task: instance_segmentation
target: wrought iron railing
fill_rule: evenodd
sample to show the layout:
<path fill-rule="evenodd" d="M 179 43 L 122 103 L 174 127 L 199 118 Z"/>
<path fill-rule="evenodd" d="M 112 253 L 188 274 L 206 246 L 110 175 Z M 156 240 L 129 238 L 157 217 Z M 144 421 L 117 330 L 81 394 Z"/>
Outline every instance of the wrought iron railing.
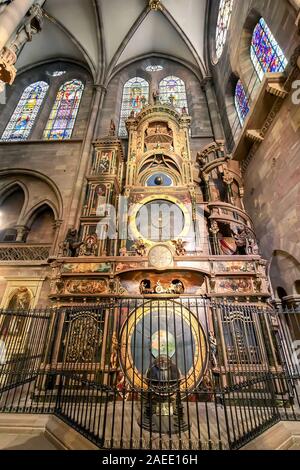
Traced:
<path fill-rule="evenodd" d="M 0 311 L 0 411 L 26 413 L 54 413 L 101 448 L 188 449 L 238 449 L 280 420 L 299 420 L 299 391 L 300 369 L 297 357 L 297 346 L 300 333 L 300 311 L 277 311 L 256 305 L 208 301 L 202 298 L 175 300 L 156 298 L 152 300 L 133 299 L 111 300 L 100 305 L 22 312 Z"/>

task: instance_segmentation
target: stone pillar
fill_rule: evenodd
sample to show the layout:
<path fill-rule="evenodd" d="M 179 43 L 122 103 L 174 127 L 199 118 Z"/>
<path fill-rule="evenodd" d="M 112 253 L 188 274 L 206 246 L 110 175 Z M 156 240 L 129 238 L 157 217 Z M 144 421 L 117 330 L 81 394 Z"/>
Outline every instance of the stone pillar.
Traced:
<path fill-rule="evenodd" d="M 53 225 L 53 228 L 55 232 L 51 252 L 50 254 L 53 255 L 58 251 L 58 245 L 60 230 L 61 227 L 63 222 L 62 220 L 56 220 Z"/>
<path fill-rule="evenodd" d="M 92 143 L 98 136 L 94 133 L 98 128 L 97 126 L 99 117 L 101 114 L 101 109 L 106 90 L 105 86 L 99 85 L 95 85 L 94 88 L 93 99 L 90 112 L 89 120 L 84 141 L 82 147 L 80 165 L 77 172 L 76 179 L 76 184 L 73 190 L 71 205 L 68 210 L 69 216 L 69 224 L 77 227 L 82 213 L 82 209 L 84 205 L 85 193 L 85 183 L 86 173 L 90 164 L 91 158 Z"/>
<path fill-rule="evenodd" d="M 25 226 L 17 226 L 16 229 L 17 229 L 17 233 L 16 242 L 25 242 L 26 240 L 27 235 L 29 232 L 29 228 Z"/>
<path fill-rule="evenodd" d="M 17 59 L 17 55 L 25 43 L 32 40 L 32 35 L 37 33 L 41 30 L 43 14 L 40 5 L 44 4 L 44 0 L 15 0 L 5 8 L 0 15 L 0 80 L 11 85 L 16 77 L 16 70 L 14 65 Z"/>
<path fill-rule="evenodd" d="M 213 85 L 212 77 L 207 77 L 202 80 L 201 87 L 203 91 L 205 91 L 208 106 L 210 117 L 213 132 L 215 141 L 221 140 L 225 140 L 221 119 L 219 110 L 215 93 Z"/>

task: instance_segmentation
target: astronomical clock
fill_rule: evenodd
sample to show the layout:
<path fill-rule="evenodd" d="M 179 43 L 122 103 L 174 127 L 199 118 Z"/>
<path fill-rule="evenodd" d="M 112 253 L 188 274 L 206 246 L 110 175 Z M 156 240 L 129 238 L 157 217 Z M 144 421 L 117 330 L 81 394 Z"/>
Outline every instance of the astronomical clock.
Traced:
<path fill-rule="evenodd" d="M 83 357 L 80 348 L 85 351 L 86 361 L 95 364 L 104 383 L 117 387 L 123 399 L 143 397 L 142 428 L 154 430 L 165 425 L 157 422 L 157 416 L 166 416 L 165 426 L 173 433 L 186 428 L 183 407 L 176 397 L 184 392 L 185 400 L 195 400 L 200 389 L 215 380 L 228 381 L 225 364 L 236 363 L 244 358 L 246 343 L 256 352 L 260 327 L 250 315 L 244 318 L 234 310 L 220 314 L 206 305 L 209 299 L 216 303 L 220 299 L 235 303 L 262 305 L 270 295 L 265 262 L 260 257 L 252 222 L 243 207 L 243 185 L 239 165 L 226 153 L 223 142 L 212 142 L 195 152 L 190 152 L 191 120 L 185 108 L 180 112 L 171 104 L 162 104 L 157 98 L 154 104 L 145 104 L 138 114 L 132 112 L 126 122 L 129 143 L 126 152 L 111 123 L 109 135 L 94 142 L 93 153 L 87 173 L 79 227 L 69 229 L 61 246 L 60 256 L 52 260 L 51 298 L 56 306 L 75 306 L 83 311 L 69 321 L 65 337 L 56 339 L 64 345 L 64 357 Z M 92 327 L 97 353 L 91 347 L 91 336 L 84 331 L 83 321 Z M 88 310 L 96 305 L 101 311 L 101 318 Z M 245 329 L 253 331 L 247 339 L 242 336 Z M 80 342 L 89 337 L 88 346 Z M 238 340 L 232 341 L 232 330 Z"/>

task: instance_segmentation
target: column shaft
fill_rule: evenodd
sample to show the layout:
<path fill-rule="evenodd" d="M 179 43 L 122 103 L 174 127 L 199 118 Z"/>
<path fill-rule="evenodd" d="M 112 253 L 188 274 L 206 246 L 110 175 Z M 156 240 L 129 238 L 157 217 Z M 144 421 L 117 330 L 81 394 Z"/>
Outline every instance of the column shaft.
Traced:
<path fill-rule="evenodd" d="M 0 50 L 2 50 L 18 27 L 21 23 L 24 17 L 30 8 L 35 2 L 35 0 L 15 0 L 7 6 L 0 15 Z"/>

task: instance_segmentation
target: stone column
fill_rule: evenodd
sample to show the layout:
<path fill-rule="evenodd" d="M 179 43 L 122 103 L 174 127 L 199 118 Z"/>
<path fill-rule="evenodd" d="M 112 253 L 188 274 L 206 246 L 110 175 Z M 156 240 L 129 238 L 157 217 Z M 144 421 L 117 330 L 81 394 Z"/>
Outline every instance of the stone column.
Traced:
<path fill-rule="evenodd" d="M 16 77 L 16 70 L 14 66 L 16 62 L 18 53 L 24 44 L 32 39 L 32 35 L 40 31 L 42 22 L 42 11 L 40 6 L 44 3 L 44 0 L 15 0 L 4 9 L 3 9 L 0 15 L 0 80 L 11 85 Z M 23 23 L 25 17 L 28 20 Z M 31 14 L 28 16 L 28 11 Z"/>
<path fill-rule="evenodd" d="M 201 87 L 203 91 L 205 91 L 208 106 L 210 117 L 213 132 L 215 141 L 221 140 L 225 140 L 222 124 L 219 110 L 216 97 L 212 79 L 211 77 L 207 77 L 202 80 Z"/>
<path fill-rule="evenodd" d="M 16 242 L 25 242 L 26 240 L 27 235 L 29 232 L 30 231 L 28 227 L 24 226 L 17 226 L 16 229 L 17 229 L 17 233 Z"/>

